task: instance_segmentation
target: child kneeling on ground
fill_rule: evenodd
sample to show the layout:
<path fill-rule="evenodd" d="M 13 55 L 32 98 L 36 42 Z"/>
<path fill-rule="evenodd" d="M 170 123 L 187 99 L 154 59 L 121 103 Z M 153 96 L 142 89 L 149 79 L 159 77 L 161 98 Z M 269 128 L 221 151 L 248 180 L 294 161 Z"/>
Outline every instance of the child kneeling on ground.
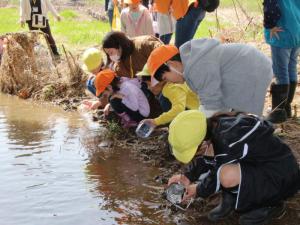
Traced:
<path fill-rule="evenodd" d="M 261 119 L 257 116 L 239 113 L 231 113 L 215 115 L 207 120 L 203 112 L 194 110 L 189 110 L 179 114 L 171 123 L 169 129 L 169 140 L 174 155 L 179 162 L 188 163 L 193 160 L 187 167 L 184 175 L 174 175 L 169 180 L 168 185 L 179 182 L 185 186 L 186 190 L 183 200 L 199 197 L 205 198 L 217 192 L 222 191 L 222 199 L 219 205 L 208 214 L 208 218 L 212 221 L 217 221 L 227 216 L 234 210 L 240 213 L 240 225 L 264 225 L 270 222 L 272 218 L 280 216 L 285 212 L 283 202 L 289 197 L 293 196 L 300 189 L 300 173 L 298 164 L 289 147 L 273 134 L 274 129 L 269 122 Z M 203 148 L 206 143 L 207 147 L 204 154 Z"/>
<path fill-rule="evenodd" d="M 93 84 L 96 91 L 96 96 L 101 100 L 101 96 L 109 96 L 109 103 L 105 106 L 104 110 L 104 114 L 108 115 L 111 107 L 117 115 L 121 118 L 121 122 L 124 128 L 127 128 L 136 126 L 138 122 L 148 117 L 150 112 L 150 109 L 148 101 L 142 90 L 130 81 L 130 79 L 120 82 L 121 77 L 117 77 L 115 72 L 109 69 L 105 69 L 96 75 Z"/>

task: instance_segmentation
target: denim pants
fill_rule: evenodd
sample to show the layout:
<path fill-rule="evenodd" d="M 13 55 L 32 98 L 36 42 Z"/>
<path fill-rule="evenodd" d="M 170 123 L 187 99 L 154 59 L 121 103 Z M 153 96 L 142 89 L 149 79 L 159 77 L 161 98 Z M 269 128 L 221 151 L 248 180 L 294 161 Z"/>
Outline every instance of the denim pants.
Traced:
<path fill-rule="evenodd" d="M 273 65 L 273 70 L 276 80 L 276 84 L 288 84 L 293 82 L 297 82 L 297 59 L 299 55 L 300 51 L 300 47 L 290 48 L 282 48 L 271 46 L 272 61 Z"/>
<path fill-rule="evenodd" d="M 89 79 L 86 81 L 86 86 L 89 91 L 95 96 L 96 96 L 96 89 L 94 85 L 94 83 L 95 77 L 93 77 Z"/>
<path fill-rule="evenodd" d="M 162 35 L 159 37 L 162 42 L 167 45 L 170 43 L 172 36 L 173 33 L 167 33 L 169 34 Z"/>
<path fill-rule="evenodd" d="M 194 36 L 200 23 L 203 19 L 205 16 L 205 12 L 200 6 L 198 3 L 198 7 L 194 7 L 194 4 L 191 4 L 185 16 L 177 20 L 176 25 L 175 40 L 175 44 L 178 48 L 183 44 L 186 42 L 191 40 Z"/>

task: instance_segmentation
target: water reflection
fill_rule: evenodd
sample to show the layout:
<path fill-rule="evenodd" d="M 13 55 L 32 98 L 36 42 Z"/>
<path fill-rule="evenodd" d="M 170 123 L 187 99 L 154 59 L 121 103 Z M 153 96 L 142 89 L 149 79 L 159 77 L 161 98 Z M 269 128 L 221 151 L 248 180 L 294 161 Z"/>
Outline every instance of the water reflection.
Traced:
<path fill-rule="evenodd" d="M 147 186 L 151 182 L 154 187 L 153 178 L 158 171 L 131 158 L 129 152 L 119 149 L 110 150 L 99 148 L 101 128 L 75 113 L 66 113 L 59 109 L 46 105 L 40 106 L 34 103 L 20 100 L 16 98 L 0 94 L 0 205 L 0 224 L 11 225 L 60 225 L 71 224 L 75 225 L 120 224 L 169 224 L 164 222 L 162 216 L 158 217 L 151 215 L 157 211 L 160 190 Z"/>

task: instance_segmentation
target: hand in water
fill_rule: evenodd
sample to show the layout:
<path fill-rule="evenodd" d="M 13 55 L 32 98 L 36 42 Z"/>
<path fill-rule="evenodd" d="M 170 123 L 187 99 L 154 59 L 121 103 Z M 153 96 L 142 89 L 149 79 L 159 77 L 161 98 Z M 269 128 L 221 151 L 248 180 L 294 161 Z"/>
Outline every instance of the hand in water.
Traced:
<path fill-rule="evenodd" d="M 191 184 L 193 185 L 188 185 L 190 186 L 186 187 L 186 191 L 183 197 L 183 200 L 181 201 L 186 202 L 187 202 L 192 199 L 196 197 L 196 192 L 197 184 Z"/>
<path fill-rule="evenodd" d="M 168 184 L 169 187 L 172 183 L 180 183 L 184 185 L 186 187 L 188 187 L 189 186 L 191 182 L 190 181 L 185 175 L 181 174 L 176 174 L 178 175 L 174 175 L 169 179 Z"/>

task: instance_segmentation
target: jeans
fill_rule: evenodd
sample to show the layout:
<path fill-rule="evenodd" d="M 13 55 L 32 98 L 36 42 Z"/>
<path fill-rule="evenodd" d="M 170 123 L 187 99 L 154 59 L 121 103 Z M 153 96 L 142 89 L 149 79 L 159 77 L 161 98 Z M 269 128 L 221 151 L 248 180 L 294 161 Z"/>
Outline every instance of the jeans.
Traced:
<path fill-rule="evenodd" d="M 169 33 L 169 34 L 162 35 L 159 37 L 162 42 L 167 45 L 170 43 L 172 36 L 173 33 Z"/>
<path fill-rule="evenodd" d="M 205 16 L 205 12 L 200 6 L 198 3 L 198 7 L 194 7 L 194 4 L 191 4 L 185 16 L 177 20 L 176 26 L 175 39 L 175 46 L 179 48 L 180 46 L 186 42 L 191 40 L 194 36 L 200 23 L 203 19 Z"/>
<path fill-rule="evenodd" d="M 271 50 L 273 66 L 273 70 L 276 80 L 276 84 L 289 84 L 293 82 L 297 82 L 297 59 L 299 55 L 300 51 L 300 47 L 290 48 L 291 49 L 286 48 L 282 48 L 271 46 Z"/>
<path fill-rule="evenodd" d="M 108 17 L 110 25 L 111 27 L 112 25 L 113 15 L 113 11 L 115 10 L 111 9 L 108 9 L 107 12 Z"/>
<path fill-rule="evenodd" d="M 95 96 L 96 96 L 96 89 L 94 85 L 94 83 L 95 77 L 92 78 L 87 80 L 86 82 L 86 86 L 89 91 Z"/>

